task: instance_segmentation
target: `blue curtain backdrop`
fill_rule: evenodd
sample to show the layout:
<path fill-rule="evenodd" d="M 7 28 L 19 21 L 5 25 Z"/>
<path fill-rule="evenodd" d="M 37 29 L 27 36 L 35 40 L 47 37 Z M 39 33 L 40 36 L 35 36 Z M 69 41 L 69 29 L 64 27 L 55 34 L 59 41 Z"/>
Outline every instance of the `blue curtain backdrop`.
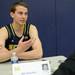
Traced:
<path fill-rule="evenodd" d="M 35 24 L 39 32 L 39 36 L 42 42 L 44 53 L 44 57 L 52 56 L 57 55 L 63 55 L 68 56 L 74 51 L 75 47 L 75 20 L 74 22 L 75 18 L 75 0 L 22 0 L 25 1 L 29 4 L 30 8 L 29 13 L 29 17 L 28 22 L 31 23 Z M 9 13 L 9 11 L 10 5 L 14 2 L 18 0 L 0 0 L 0 9 L 1 7 L 0 16 L 0 27 L 1 27 L 7 24 L 11 23 L 11 19 Z"/>

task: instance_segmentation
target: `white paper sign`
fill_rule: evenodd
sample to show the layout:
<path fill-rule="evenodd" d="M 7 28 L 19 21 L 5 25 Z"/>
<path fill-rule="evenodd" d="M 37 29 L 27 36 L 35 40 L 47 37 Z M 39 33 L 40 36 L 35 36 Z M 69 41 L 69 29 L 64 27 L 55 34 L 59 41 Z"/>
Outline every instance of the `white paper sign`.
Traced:
<path fill-rule="evenodd" d="M 49 61 L 33 61 L 35 62 L 22 63 L 17 63 L 12 65 L 12 71 L 13 75 L 51 75 L 51 70 L 50 66 Z"/>

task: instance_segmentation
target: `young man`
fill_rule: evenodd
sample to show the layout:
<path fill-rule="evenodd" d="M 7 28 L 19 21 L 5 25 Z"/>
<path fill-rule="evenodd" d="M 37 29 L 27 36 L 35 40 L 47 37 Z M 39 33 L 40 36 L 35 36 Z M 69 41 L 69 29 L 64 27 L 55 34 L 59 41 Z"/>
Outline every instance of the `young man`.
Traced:
<path fill-rule="evenodd" d="M 16 56 L 17 55 L 19 59 L 24 59 L 22 60 L 29 59 L 34 59 L 41 58 L 43 54 L 41 42 L 38 36 L 38 32 L 35 26 L 31 24 L 27 24 L 28 14 L 28 5 L 26 3 L 22 2 L 18 2 L 14 3 L 11 7 L 10 11 L 10 15 L 12 19 L 12 23 L 1 28 L 0 31 L 0 62 L 2 62 L 6 61 L 10 59 L 13 52 L 16 52 Z"/>

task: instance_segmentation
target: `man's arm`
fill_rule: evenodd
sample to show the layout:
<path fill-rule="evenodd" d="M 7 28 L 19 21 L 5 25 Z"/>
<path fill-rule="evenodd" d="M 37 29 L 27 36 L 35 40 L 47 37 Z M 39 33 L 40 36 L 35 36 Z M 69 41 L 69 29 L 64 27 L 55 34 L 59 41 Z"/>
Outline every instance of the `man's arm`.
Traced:
<path fill-rule="evenodd" d="M 4 27 L 0 29 L 0 62 L 3 62 L 9 60 L 11 58 L 12 52 L 16 51 L 14 52 L 18 53 L 24 50 L 23 49 L 21 46 L 21 45 L 18 47 L 14 49 L 9 51 L 9 50 L 5 48 L 5 42 L 8 37 L 8 33 L 5 27 Z"/>
<path fill-rule="evenodd" d="M 10 58 L 10 54 L 11 54 L 5 47 L 5 41 L 8 37 L 8 34 L 5 28 L 6 27 L 4 27 L 0 29 L 0 62 L 2 62 L 8 60 Z"/>
<path fill-rule="evenodd" d="M 41 58 L 43 55 L 42 45 L 40 40 L 38 36 L 38 32 L 35 26 L 33 25 L 31 25 L 30 28 L 29 33 L 33 43 L 32 46 L 32 48 L 33 50 L 25 52 L 22 52 L 18 54 L 18 57 L 21 59 L 34 59 Z"/>

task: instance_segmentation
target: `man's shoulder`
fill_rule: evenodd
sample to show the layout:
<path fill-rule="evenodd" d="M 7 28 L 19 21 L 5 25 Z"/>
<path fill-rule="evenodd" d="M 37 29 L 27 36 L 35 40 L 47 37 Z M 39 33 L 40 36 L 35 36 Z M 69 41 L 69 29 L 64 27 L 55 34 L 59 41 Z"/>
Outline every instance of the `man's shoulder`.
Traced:
<path fill-rule="evenodd" d="M 4 26 L 0 28 L 0 31 L 2 31 L 6 30 L 6 27 Z"/>
<path fill-rule="evenodd" d="M 4 27 L 6 26 L 4 26 L 0 28 L 0 40 L 1 38 L 4 39 L 4 38 L 7 39 L 8 37 L 8 33 L 6 28 Z"/>
<path fill-rule="evenodd" d="M 32 30 L 36 29 L 35 30 L 37 29 L 35 25 L 34 24 L 30 24 L 30 29 L 34 29 Z"/>
<path fill-rule="evenodd" d="M 3 25 L 0 29 L 5 30 L 7 29 L 5 28 L 11 24 L 6 24 L 8 25 Z"/>
<path fill-rule="evenodd" d="M 32 24 L 30 26 L 30 31 L 28 32 L 32 35 L 30 36 L 35 35 L 37 36 L 38 35 L 38 31 L 36 26 Z"/>
<path fill-rule="evenodd" d="M 4 26 L 0 28 L 0 33 L 7 34 L 8 34 L 8 32 L 6 28 L 6 26 Z"/>

